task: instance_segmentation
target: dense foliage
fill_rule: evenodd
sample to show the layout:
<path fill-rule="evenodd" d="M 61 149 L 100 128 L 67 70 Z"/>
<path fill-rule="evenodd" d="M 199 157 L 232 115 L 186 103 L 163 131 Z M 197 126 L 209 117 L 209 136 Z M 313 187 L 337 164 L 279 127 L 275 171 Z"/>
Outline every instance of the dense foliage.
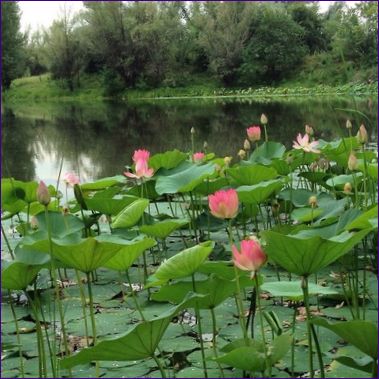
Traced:
<path fill-rule="evenodd" d="M 85 73 L 102 75 L 105 95 L 115 95 L 126 88 L 180 87 L 197 82 L 213 82 L 226 87 L 248 87 L 260 84 L 275 84 L 280 81 L 297 79 L 304 82 L 338 84 L 354 81 L 375 80 L 377 61 L 377 6 L 375 2 L 360 2 L 350 8 L 343 2 L 335 2 L 326 13 L 321 13 L 316 2 L 101 2 L 84 2 L 84 9 L 80 14 L 72 16 L 67 8 L 48 30 L 39 31 L 29 37 L 26 62 L 30 74 L 38 74 L 44 71 L 51 71 L 53 78 L 61 80 L 63 85 L 71 90 L 80 86 L 80 74 Z M 12 51 L 18 51 L 17 45 L 13 44 Z M 18 7 L 16 3 L 7 7 Z"/>

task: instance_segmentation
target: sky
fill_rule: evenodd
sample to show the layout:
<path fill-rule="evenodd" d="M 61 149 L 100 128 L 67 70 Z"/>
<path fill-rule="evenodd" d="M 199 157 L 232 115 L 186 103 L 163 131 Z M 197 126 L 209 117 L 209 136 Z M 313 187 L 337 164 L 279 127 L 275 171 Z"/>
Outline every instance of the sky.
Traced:
<path fill-rule="evenodd" d="M 30 27 L 32 31 L 37 30 L 41 26 L 46 28 L 50 26 L 54 19 L 58 18 L 61 10 L 65 3 L 71 8 L 73 13 L 78 11 L 83 8 L 82 1 L 18 1 L 22 12 L 21 25 L 23 31 Z M 335 1 L 319 1 L 321 11 L 327 10 L 330 4 Z M 352 5 L 358 1 L 345 1 L 351 5 Z"/>

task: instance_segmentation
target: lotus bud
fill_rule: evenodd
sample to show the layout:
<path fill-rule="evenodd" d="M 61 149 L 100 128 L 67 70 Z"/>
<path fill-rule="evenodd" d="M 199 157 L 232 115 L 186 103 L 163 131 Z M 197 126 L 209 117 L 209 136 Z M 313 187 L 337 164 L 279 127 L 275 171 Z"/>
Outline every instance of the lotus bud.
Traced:
<path fill-rule="evenodd" d="M 193 126 L 190 130 L 190 132 L 193 136 L 195 133 L 195 129 Z"/>
<path fill-rule="evenodd" d="M 348 118 L 346 122 L 346 128 L 349 129 L 347 130 L 352 129 L 352 124 L 350 120 Z"/>
<path fill-rule="evenodd" d="M 208 146 L 208 145 L 207 141 L 204 141 L 203 145 L 203 149 L 206 150 L 207 150 Z"/>
<path fill-rule="evenodd" d="M 242 160 L 246 157 L 246 151 L 242 149 L 240 149 L 238 153 L 239 158 Z"/>
<path fill-rule="evenodd" d="M 40 181 L 39 186 L 38 185 L 36 196 L 37 194 L 37 199 L 39 203 L 45 206 L 48 206 L 51 200 L 51 197 L 49 191 L 47 187 L 43 181 Z"/>
<path fill-rule="evenodd" d="M 32 216 L 30 221 L 30 225 L 33 230 L 34 230 L 38 229 L 38 225 L 39 225 L 37 218 L 34 216 Z"/>
<path fill-rule="evenodd" d="M 316 162 L 312 162 L 309 167 L 312 172 L 313 170 L 313 172 L 317 170 L 318 166 L 318 162 L 314 161 Z"/>
<path fill-rule="evenodd" d="M 330 166 L 330 164 L 328 160 L 324 158 L 320 158 L 318 162 L 318 164 L 319 168 L 323 170 L 327 170 Z"/>
<path fill-rule="evenodd" d="M 351 151 L 348 161 L 348 167 L 350 171 L 354 171 L 357 170 L 358 166 L 358 161 L 354 153 L 352 152 Z"/>
<path fill-rule="evenodd" d="M 250 140 L 245 139 L 243 147 L 245 148 L 243 149 L 247 151 L 251 149 L 251 145 L 249 141 Z"/>
<path fill-rule="evenodd" d="M 359 129 L 357 135 L 357 139 L 359 143 L 364 144 L 368 142 L 368 136 L 367 131 L 364 125 L 362 124 Z"/>
<path fill-rule="evenodd" d="M 312 136 L 314 135 L 314 131 L 312 127 L 308 125 L 305 125 L 305 130 L 306 134 L 310 135 L 308 136 Z"/>
<path fill-rule="evenodd" d="M 351 194 L 352 190 L 352 186 L 351 183 L 347 182 L 346 182 L 344 186 L 343 192 L 347 194 Z"/>
<path fill-rule="evenodd" d="M 268 121 L 267 116 L 264 114 L 262 114 L 260 120 L 261 124 L 263 125 L 267 125 Z"/>
<path fill-rule="evenodd" d="M 313 208 L 316 208 L 317 206 L 317 197 L 315 196 L 310 196 L 309 201 L 308 200 L 309 205 Z"/>
<path fill-rule="evenodd" d="M 224 159 L 225 166 L 228 167 L 229 167 L 230 164 L 232 160 L 232 157 L 228 156 L 227 155 Z"/>

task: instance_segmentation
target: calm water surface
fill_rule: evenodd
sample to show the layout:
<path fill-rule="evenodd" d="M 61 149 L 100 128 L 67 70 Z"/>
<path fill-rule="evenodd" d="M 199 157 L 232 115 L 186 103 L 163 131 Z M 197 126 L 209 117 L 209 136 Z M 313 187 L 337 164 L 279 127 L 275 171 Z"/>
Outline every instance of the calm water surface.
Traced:
<path fill-rule="evenodd" d="M 175 148 L 188 152 L 191 146 L 190 137 L 191 126 L 196 128 L 196 150 L 201 151 L 204 141 L 208 142 L 209 150 L 221 156 L 230 155 L 235 157 L 245 138 L 245 129 L 252 124 L 259 124 L 260 114 L 265 113 L 269 119 L 268 133 L 270 139 L 282 142 L 289 148 L 299 132 L 303 133 L 305 123 L 311 125 L 315 128 L 317 138 L 329 139 L 346 134 L 345 123 L 347 117 L 353 121 L 354 132 L 362 121 L 367 126 L 372 143 L 376 143 L 377 108 L 378 102 L 377 97 L 367 98 L 319 98 L 278 99 L 274 101 L 242 99 L 238 101 L 224 100 L 163 100 L 152 102 L 136 102 L 132 104 L 98 103 L 48 103 L 5 105 L 2 110 L 2 176 L 10 176 L 22 180 L 42 179 L 50 183 L 56 181 L 60 164 L 63 157 L 63 172 L 73 170 L 79 174 L 83 182 L 106 176 L 121 174 L 125 165 L 130 164 L 133 151 L 137 148 L 148 148 L 153 154 Z"/>

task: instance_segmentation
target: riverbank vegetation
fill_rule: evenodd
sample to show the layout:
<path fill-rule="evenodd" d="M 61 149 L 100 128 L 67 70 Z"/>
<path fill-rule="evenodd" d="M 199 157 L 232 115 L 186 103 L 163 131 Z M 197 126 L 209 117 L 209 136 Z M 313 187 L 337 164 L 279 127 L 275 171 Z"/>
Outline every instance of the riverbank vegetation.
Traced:
<path fill-rule="evenodd" d="M 290 94 L 341 93 L 340 87 L 350 83 L 343 93 L 354 92 L 357 86 L 370 85 L 377 82 L 377 8 L 375 2 L 360 2 L 349 8 L 344 2 L 335 2 L 326 13 L 321 13 L 316 2 L 233 2 L 229 3 L 207 2 L 85 2 L 81 13 L 72 16 L 67 8 L 50 28 L 24 36 L 17 32 L 3 32 L 3 70 L 8 73 L 3 78 L 3 87 L 6 91 L 5 99 L 64 97 L 104 98 L 199 96 L 254 94 L 257 89 L 268 86 L 280 89 L 262 92 Z M 12 17 L 16 26 L 20 18 L 16 2 L 6 2 L 2 4 L 3 17 Z M 19 81 L 13 80 L 24 75 L 32 77 Z"/>

